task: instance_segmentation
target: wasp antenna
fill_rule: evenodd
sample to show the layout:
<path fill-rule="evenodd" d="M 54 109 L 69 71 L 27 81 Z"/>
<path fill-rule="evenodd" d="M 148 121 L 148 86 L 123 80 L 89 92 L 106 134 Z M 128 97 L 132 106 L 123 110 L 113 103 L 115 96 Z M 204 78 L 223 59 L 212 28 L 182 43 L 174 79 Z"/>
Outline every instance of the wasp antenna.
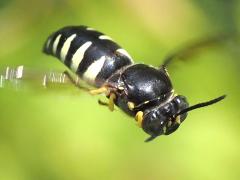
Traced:
<path fill-rule="evenodd" d="M 227 96 L 225 95 L 223 95 L 219 97 L 206 102 L 203 102 L 189 107 L 185 109 L 184 109 L 175 115 L 176 118 L 177 116 L 182 114 L 193 110 L 196 109 L 211 105 L 216 103 L 222 100 Z"/>

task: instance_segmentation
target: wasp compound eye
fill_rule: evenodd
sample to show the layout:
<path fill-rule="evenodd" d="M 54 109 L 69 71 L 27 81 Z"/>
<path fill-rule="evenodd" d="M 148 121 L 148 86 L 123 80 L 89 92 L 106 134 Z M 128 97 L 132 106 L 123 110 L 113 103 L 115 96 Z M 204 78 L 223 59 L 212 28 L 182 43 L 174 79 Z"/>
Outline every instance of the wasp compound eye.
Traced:
<path fill-rule="evenodd" d="M 187 99 L 183 96 L 175 96 L 177 97 L 173 97 L 171 101 L 163 105 L 162 104 L 153 108 L 146 113 L 143 119 L 143 130 L 147 133 L 152 137 L 156 137 L 162 135 L 168 135 L 174 132 L 180 125 L 182 121 L 186 118 L 187 114 L 188 113 L 186 113 L 176 116 L 177 113 L 188 107 Z"/>
<path fill-rule="evenodd" d="M 157 110 L 155 110 L 151 111 L 144 116 L 143 121 L 142 127 L 145 132 L 152 136 L 158 136 L 164 133 L 164 128 L 166 125 L 167 121 L 166 116 L 165 117 L 159 109 Z"/>

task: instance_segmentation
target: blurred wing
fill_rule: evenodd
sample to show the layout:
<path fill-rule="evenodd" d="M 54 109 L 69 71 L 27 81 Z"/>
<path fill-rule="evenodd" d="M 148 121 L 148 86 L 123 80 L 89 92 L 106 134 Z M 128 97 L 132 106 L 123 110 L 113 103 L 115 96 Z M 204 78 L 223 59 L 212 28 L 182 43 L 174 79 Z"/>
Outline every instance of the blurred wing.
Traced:
<path fill-rule="evenodd" d="M 216 46 L 220 46 L 227 43 L 228 42 L 236 42 L 238 39 L 238 35 L 236 34 L 221 34 L 223 35 L 218 35 L 214 37 L 211 37 L 200 40 L 195 42 L 196 43 L 191 43 L 171 53 L 164 58 L 163 63 L 161 66 L 166 67 L 172 63 L 177 60 L 182 60 L 184 61 L 190 58 L 196 54 L 200 51 L 206 48 L 214 47 Z"/>

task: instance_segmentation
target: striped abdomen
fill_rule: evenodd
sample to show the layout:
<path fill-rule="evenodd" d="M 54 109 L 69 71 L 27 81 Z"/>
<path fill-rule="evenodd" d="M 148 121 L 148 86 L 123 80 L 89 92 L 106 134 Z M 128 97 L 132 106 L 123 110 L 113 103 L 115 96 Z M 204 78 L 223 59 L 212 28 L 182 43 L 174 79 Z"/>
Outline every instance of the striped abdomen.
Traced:
<path fill-rule="evenodd" d="M 109 37 L 100 32 L 94 30 L 90 28 L 83 26 L 69 26 L 61 29 L 49 36 L 44 46 L 44 53 L 52 55 L 60 59 L 63 63 L 84 80 L 92 85 L 98 87 L 102 85 L 107 79 L 119 69 L 125 66 L 133 63 L 132 59 L 128 53 L 117 44 Z"/>

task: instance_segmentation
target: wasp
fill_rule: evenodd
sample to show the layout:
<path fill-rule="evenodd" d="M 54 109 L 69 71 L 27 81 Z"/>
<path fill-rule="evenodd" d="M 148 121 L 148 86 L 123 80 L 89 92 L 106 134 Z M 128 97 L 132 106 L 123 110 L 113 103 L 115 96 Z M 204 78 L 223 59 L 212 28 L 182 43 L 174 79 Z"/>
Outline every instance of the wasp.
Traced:
<path fill-rule="evenodd" d="M 219 97 L 211 100 L 190 106 L 185 96 L 177 94 L 174 90 L 167 69 L 168 65 L 177 54 L 170 55 L 164 60 L 162 65 L 158 67 L 154 67 L 150 65 L 134 63 L 133 59 L 126 50 L 119 45 L 110 37 L 94 29 L 84 26 L 68 26 L 60 29 L 50 35 L 47 39 L 43 48 L 43 52 L 58 58 L 64 64 L 81 79 L 91 86 L 95 89 L 88 89 L 91 95 L 105 94 L 108 99 L 108 103 L 99 101 L 99 104 L 107 106 L 113 112 L 115 104 L 127 114 L 135 118 L 137 123 L 146 133 L 150 135 L 146 142 L 150 141 L 161 135 L 168 135 L 177 130 L 180 125 L 186 118 L 189 111 L 211 105 L 220 101 L 225 98 L 225 95 Z M 83 89 L 67 71 L 65 73 L 72 83 Z"/>

